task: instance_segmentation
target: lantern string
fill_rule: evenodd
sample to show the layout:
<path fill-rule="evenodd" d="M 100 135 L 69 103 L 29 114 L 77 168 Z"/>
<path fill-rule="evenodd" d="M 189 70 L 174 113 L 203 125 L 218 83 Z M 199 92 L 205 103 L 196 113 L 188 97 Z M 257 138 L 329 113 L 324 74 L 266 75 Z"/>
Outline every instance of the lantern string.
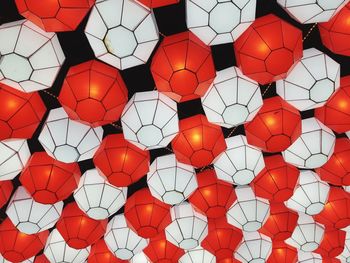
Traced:
<path fill-rule="evenodd" d="M 165 38 L 166 36 L 166 35 L 159 31 L 159 35 L 160 35 Z"/>
<path fill-rule="evenodd" d="M 56 99 L 59 98 L 57 96 L 50 92 L 46 90 L 39 90 L 41 91 Z"/>
<path fill-rule="evenodd" d="M 313 24 L 313 25 L 309 30 L 305 36 L 302 41 L 304 42 L 309 36 L 315 28 L 317 25 L 317 23 Z"/>

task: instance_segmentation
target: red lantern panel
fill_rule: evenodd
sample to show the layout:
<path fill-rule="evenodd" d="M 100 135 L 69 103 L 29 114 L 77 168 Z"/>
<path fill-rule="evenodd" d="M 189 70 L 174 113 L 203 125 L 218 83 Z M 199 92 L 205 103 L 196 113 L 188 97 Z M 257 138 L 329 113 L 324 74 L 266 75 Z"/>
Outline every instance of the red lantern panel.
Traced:
<path fill-rule="evenodd" d="M 13 190 L 13 185 L 11 180 L 6 180 L 8 181 L 0 181 L 0 208 L 2 208 L 8 201 L 11 196 L 11 194 Z"/>
<path fill-rule="evenodd" d="M 288 245 L 282 241 L 277 241 L 273 240 L 273 245 L 271 254 L 267 261 L 267 263 L 293 263 L 297 262 L 298 258 L 297 251 L 294 247 Z"/>
<path fill-rule="evenodd" d="M 43 254 L 40 255 L 35 257 L 34 263 L 50 263 L 50 261 L 46 258 L 47 257 Z"/>
<path fill-rule="evenodd" d="M 345 243 L 346 233 L 347 232 L 338 229 L 328 228 L 326 228 L 322 241 L 319 246 L 314 252 L 319 254 L 323 257 L 327 257 L 332 258 L 337 256 L 343 252 Z"/>
<path fill-rule="evenodd" d="M 136 1 L 150 8 L 156 8 L 169 5 L 175 4 L 179 3 L 180 0 L 138 0 Z"/>
<path fill-rule="evenodd" d="M 129 261 L 125 260 L 122 260 L 116 257 L 115 256 L 108 248 L 104 240 L 105 239 L 101 239 L 92 245 L 90 253 L 87 262 L 90 263 L 126 263 Z"/>

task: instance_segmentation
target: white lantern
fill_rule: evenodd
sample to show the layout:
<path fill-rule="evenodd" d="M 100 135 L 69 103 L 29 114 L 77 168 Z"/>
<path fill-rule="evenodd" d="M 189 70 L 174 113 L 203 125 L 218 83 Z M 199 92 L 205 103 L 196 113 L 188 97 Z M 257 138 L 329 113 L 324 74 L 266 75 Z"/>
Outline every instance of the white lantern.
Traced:
<path fill-rule="evenodd" d="M 165 203 L 173 205 L 178 204 L 184 201 L 196 190 L 198 186 L 194 168 L 190 165 L 184 164 L 177 161 L 174 154 L 169 154 L 171 155 L 161 156 L 156 158 L 151 165 L 149 173 L 147 175 L 147 183 L 149 188 L 152 195 L 161 201 Z"/>
<path fill-rule="evenodd" d="M 227 213 L 227 221 L 232 225 L 243 230 L 244 231 L 251 232 L 259 230 L 266 221 L 270 214 L 270 208 L 268 200 L 255 196 L 254 192 L 250 186 L 239 186 L 235 188 L 237 199 L 230 208 Z"/>
<path fill-rule="evenodd" d="M 208 251 L 199 246 L 195 248 L 190 250 L 187 250 L 185 254 L 179 259 L 179 263 L 199 263 L 197 262 L 204 263 L 215 263 L 216 261 L 216 259 L 214 255 Z"/>
<path fill-rule="evenodd" d="M 113 217 L 111 221 L 108 223 L 106 232 L 104 236 L 104 240 L 107 246 L 114 255 L 120 259 L 127 260 L 132 258 L 139 253 L 141 253 L 148 244 L 149 243 L 148 239 L 143 238 L 139 236 L 132 230 L 128 226 L 124 214 L 120 214 Z"/>
<path fill-rule="evenodd" d="M 67 244 L 57 229 L 53 229 L 50 234 L 48 238 L 44 249 L 44 253 L 47 259 L 52 263 L 61 263 L 65 262 L 76 263 L 81 263 L 86 261 L 89 255 L 90 251 L 90 246 L 82 249 L 76 249 L 72 248 Z"/>
<path fill-rule="evenodd" d="M 23 139 L 8 139 L 6 140 L 0 141 L 0 181 L 11 180 L 15 178 L 23 169 L 29 159 L 31 155 L 27 142 L 27 140 Z"/>
<path fill-rule="evenodd" d="M 38 139 L 48 155 L 62 162 L 69 163 L 91 159 L 99 146 L 101 142 L 103 134 L 103 129 L 100 127 L 93 128 L 76 121 L 70 120 L 63 108 L 57 108 L 50 111 Z"/>
<path fill-rule="evenodd" d="M 141 252 L 132 257 L 129 261 L 129 263 L 151 263 L 147 257 L 144 252 Z"/>
<path fill-rule="evenodd" d="M 0 26 L 0 39 L 5 40 L 0 42 L 0 82 L 22 91 L 29 92 L 50 88 L 53 84 L 64 61 L 65 57 L 57 37 L 55 33 L 49 33 L 44 31 L 29 21 L 25 20 L 21 20 L 15 22 L 7 23 Z"/>
<path fill-rule="evenodd" d="M 298 263 L 322 263 L 322 257 L 318 254 L 311 252 L 305 252 L 301 250 L 298 250 Z"/>
<path fill-rule="evenodd" d="M 97 0 L 93 8 L 85 29 L 85 33 L 92 48 L 97 58 L 121 70 L 146 63 L 150 56 L 159 39 L 159 34 L 154 15 L 152 11 L 132 0 Z"/>
<path fill-rule="evenodd" d="M 208 119 L 208 121 L 226 128 L 231 128 L 243 124 L 252 120 L 262 106 L 263 104 L 260 88 L 257 82 L 243 75 L 239 68 L 235 67 L 231 67 L 217 72 L 217 74 L 213 84 L 201 99 L 204 111 Z"/>
<path fill-rule="evenodd" d="M 300 168 L 314 169 L 322 166 L 329 160 L 332 155 L 334 151 L 335 140 L 336 138 L 334 134 L 331 129 L 326 126 L 315 118 L 310 118 L 302 120 L 302 131 L 301 135 L 290 147 L 285 150 L 282 154 L 286 162 L 291 164 Z"/>
<path fill-rule="evenodd" d="M 276 90 L 277 94 L 289 103 L 301 111 L 317 108 L 323 106 L 331 96 L 340 86 L 340 65 L 327 55 L 314 48 L 303 50 L 303 58 L 298 62 L 285 79 L 276 82 Z"/>
<path fill-rule="evenodd" d="M 129 141 L 138 147 L 143 150 L 148 150 L 166 147 L 177 134 L 179 130 L 179 123 L 176 103 L 168 97 L 157 91 L 149 91 L 147 92 L 141 92 L 135 93 L 125 107 L 122 114 L 121 119 L 122 126 L 125 139 Z"/>
<path fill-rule="evenodd" d="M 202 40 L 206 45 L 214 45 L 228 43 L 235 41 L 250 25 L 255 20 L 256 0 L 208 0 L 204 1 L 200 0 L 186 0 L 186 20 L 188 28 Z"/>
<path fill-rule="evenodd" d="M 328 184 L 320 179 L 318 175 L 312 171 L 308 170 L 309 171 L 301 171 L 300 173 L 298 185 L 296 187 L 293 194 L 285 203 L 287 207 L 298 212 L 305 213 L 312 216 L 320 213 L 323 209 L 328 199 L 329 192 L 330 188 Z"/>
<path fill-rule="evenodd" d="M 262 152 L 257 148 L 253 146 L 248 144 L 246 137 L 242 135 L 238 135 L 236 136 L 227 138 L 226 140 L 227 148 L 217 159 L 214 163 L 214 168 L 218 178 L 232 184 L 241 185 L 245 185 L 250 183 L 258 174 L 265 166 Z"/>
<path fill-rule="evenodd" d="M 125 204 L 127 196 L 127 187 L 118 187 L 111 185 L 96 169 L 92 169 L 86 171 L 82 176 L 79 183 L 78 187 L 74 192 L 74 198 L 77 204 L 81 210 L 85 212 L 88 216 L 94 219 L 99 220 L 105 219 L 115 213 Z"/>
<path fill-rule="evenodd" d="M 175 206 L 173 206 L 170 210 L 172 221 L 165 229 L 166 239 L 173 244 L 183 249 L 192 249 L 199 246 L 208 233 L 208 222 L 206 216 L 200 212 L 194 207 L 190 204 L 186 202 L 183 203 Z"/>

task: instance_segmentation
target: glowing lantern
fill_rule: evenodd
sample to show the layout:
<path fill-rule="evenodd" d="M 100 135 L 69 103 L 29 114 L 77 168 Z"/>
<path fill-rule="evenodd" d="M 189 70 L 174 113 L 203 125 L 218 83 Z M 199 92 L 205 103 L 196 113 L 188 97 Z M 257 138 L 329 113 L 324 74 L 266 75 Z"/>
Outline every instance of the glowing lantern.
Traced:
<path fill-rule="evenodd" d="M 277 241 L 273 240 L 272 249 L 272 250 L 271 254 L 266 262 L 269 263 L 296 263 L 298 258 L 297 255 L 297 250 L 293 247 L 286 244 L 282 241 Z"/>
<path fill-rule="evenodd" d="M 90 254 L 89 255 L 87 262 L 90 263 L 103 263 L 101 262 L 108 263 L 124 263 L 124 261 L 115 257 L 111 251 L 110 251 L 105 242 L 103 239 L 101 239 L 92 245 Z"/>
<path fill-rule="evenodd" d="M 145 6 L 151 8 L 156 8 L 169 5 L 175 4 L 179 3 L 180 0 L 136 0 L 136 1 Z"/>
<path fill-rule="evenodd" d="M 204 95 L 212 83 L 216 74 L 213 60 L 210 48 L 202 42 L 191 32 L 185 32 L 165 37 L 158 48 L 152 60 L 151 70 L 157 89 L 171 98 L 178 102 L 182 102 L 192 100 L 200 97 Z"/>
<path fill-rule="evenodd" d="M 0 181 L 0 208 L 2 208 L 8 201 L 10 197 L 13 190 L 13 185 L 11 180 L 6 180 L 8 181 Z"/>
<path fill-rule="evenodd" d="M 199 246 L 195 248 L 190 250 L 187 250 L 185 254 L 179 259 L 179 263 L 198 263 L 196 262 L 214 263 L 216 262 L 215 257 L 215 256 L 206 250 Z"/>
<path fill-rule="evenodd" d="M 345 240 L 346 236 L 346 232 L 338 229 L 328 228 L 326 228 L 322 241 L 318 248 L 318 249 L 314 252 L 319 254 L 323 257 L 330 257 L 330 258 L 338 256 L 344 249 Z"/>
<path fill-rule="evenodd" d="M 344 248 L 342 251 L 337 257 L 341 262 L 349 262 L 350 258 L 350 229 L 348 226 L 347 228 L 343 229 L 346 233 Z"/>
<path fill-rule="evenodd" d="M 301 250 L 298 250 L 298 262 L 303 263 L 323 263 L 322 258 L 319 254 L 314 253 L 310 252 L 305 252 Z"/>

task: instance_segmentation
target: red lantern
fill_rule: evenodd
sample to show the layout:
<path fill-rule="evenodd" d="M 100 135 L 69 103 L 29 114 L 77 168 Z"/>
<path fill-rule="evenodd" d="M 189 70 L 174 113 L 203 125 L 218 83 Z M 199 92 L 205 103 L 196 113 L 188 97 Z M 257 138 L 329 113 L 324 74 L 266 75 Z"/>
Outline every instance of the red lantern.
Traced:
<path fill-rule="evenodd" d="M 156 8 L 169 5 L 175 4 L 179 3 L 180 0 L 138 0 L 136 1 L 150 8 Z"/>
<path fill-rule="evenodd" d="M 149 171 L 150 155 L 148 151 L 144 151 L 125 140 L 122 134 L 113 134 L 105 137 L 95 155 L 93 160 L 96 167 L 103 175 L 107 177 L 108 181 L 112 184 L 120 187 L 127 186 L 137 181 Z"/>
<path fill-rule="evenodd" d="M 108 248 L 104 240 L 105 239 L 101 239 L 92 245 L 90 253 L 87 262 L 90 263 L 126 263 L 129 261 L 122 260 L 116 257 Z"/>
<path fill-rule="evenodd" d="M 234 44 L 235 52 L 237 63 L 245 75 L 255 80 L 261 84 L 267 84 L 285 78 L 290 70 L 302 57 L 302 33 L 301 31 L 273 14 L 270 14 L 265 16 L 257 18 L 253 23 L 237 40 Z"/>
<path fill-rule="evenodd" d="M 190 164 L 195 167 L 203 167 L 211 164 L 218 155 L 226 149 L 226 143 L 221 128 L 208 122 L 207 118 L 203 115 L 199 114 L 179 121 L 179 134 L 172 140 L 172 148 L 178 161 L 188 164 Z"/>
<path fill-rule="evenodd" d="M 10 138 L 20 138 L 24 139 L 31 138 L 41 121 L 46 111 L 46 108 L 41 98 L 37 92 L 29 93 L 25 93 L 11 88 L 3 84 L 0 84 L 0 99 L 1 103 L 0 120 L 0 140 L 4 140 Z"/>
<path fill-rule="evenodd" d="M 61 217 L 55 226 L 64 239 L 69 246 L 76 249 L 80 249 L 85 248 L 99 240 L 104 234 L 107 226 L 108 220 L 95 220 L 89 217 L 82 211 L 79 208 L 75 202 L 72 202 L 65 206 L 62 213 Z"/>
<path fill-rule="evenodd" d="M 47 257 L 43 254 L 40 255 L 35 257 L 34 263 L 50 263 L 50 261 L 46 258 Z"/>
<path fill-rule="evenodd" d="M 292 196 L 299 177 L 299 170 L 295 167 L 285 162 L 281 155 L 274 155 L 272 156 L 264 157 L 265 167 L 252 182 L 253 189 L 258 196 L 262 197 L 271 201 L 282 202 L 288 200 Z"/>
<path fill-rule="evenodd" d="M 12 223 L 7 217 L 0 225 L 0 254 L 7 260 L 11 262 L 21 262 L 34 256 L 40 252 L 44 248 L 49 232 L 48 230 L 35 234 L 28 235 L 19 231 Z"/>
<path fill-rule="evenodd" d="M 345 243 L 346 233 L 345 231 L 337 229 L 330 228 L 326 228 L 322 241 L 319 246 L 314 252 L 319 254 L 323 257 L 328 258 L 326 257 L 332 258 L 337 256 L 343 252 Z"/>
<path fill-rule="evenodd" d="M 267 261 L 267 263 L 294 263 L 298 261 L 297 250 L 293 247 L 288 245 L 282 241 L 277 241 L 273 240 L 273 246 L 271 254 Z"/>
<path fill-rule="evenodd" d="M 0 208 L 2 208 L 8 201 L 10 197 L 13 190 L 13 185 L 11 180 L 6 180 L 8 181 L 0 181 Z"/>
<path fill-rule="evenodd" d="M 120 118 L 122 111 L 128 100 L 128 91 L 124 82 L 118 70 L 110 66 L 96 60 L 92 60 L 87 62 L 71 67 L 67 74 L 58 99 L 70 118 L 95 127 L 100 126 L 114 122 Z"/>
<path fill-rule="evenodd" d="M 342 263 L 339 259 L 335 258 L 322 257 L 322 263 Z"/>
<path fill-rule="evenodd" d="M 76 188 L 77 188 L 81 174 L 79 166 L 77 163 L 63 163 L 48 156 L 46 152 L 35 152 L 29 160 L 19 179 L 21 183 L 31 195 L 36 202 L 47 204 L 53 204 L 59 201 L 61 201 L 69 197 Z"/>
<path fill-rule="evenodd" d="M 350 130 L 350 76 L 340 78 L 340 87 L 329 99 L 323 107 L 317 108 L 315 110 L 315 117 L 317 118 L 327 126 L 338 133 L 342 133 L 346 132 Z"/>
<path fill-rule="evenodd" d="M 71 31 L 75 30 L 94 4 L 96 0 L 76 0 L 72 1 L 68 0 L 43 0 L 39 1 L 33 0 L 16 0 L 17 7 L 20 14 L 44 30 L 48 32 Z"/>
<path fill-rule="evenodd" d="M 299 111 L 276 95 L 276 97 L 265 99 L 262 107 L 252 121 L 244 125 L 248 143 L 258 147 L 267 152 L 280 152 L 286 150 L 301 134 L 301 117 Z"/>
<path fill-rule="evenodd" d="M 148 188 L 144 188 L 139 190 L 127 199 L 124 210 L 126 220 L 130 227 L 140 236 L 145 238 L 149 238 L 154 237 L 164 230 L 167 225 L 171 222 L 170 213 L 170 206 L 160 201 L 152 196 Z"/>
<path fill-rule="evenodd" d="M 204 213 L 205 213 L 208 218 L 217 218 L 225 216 L 227 211 L 236 199 L 236 196 L 231 184 L 225 182 L 217 179 L 216 175 L 214 170 L 205 170 L 205 171 L 198 173 L 197 176 L 198 187 L 192 194 L 189 198 L 189 202 Z"/>
<path fill-rule="evenodd" d="M 162 92 L 171 98 L 178 102 L 182 102 L 196 99 L 204 95 L 213 81 L 216 75 L 214 64 L 210 48 L 202 42 L 190 31 L 185 32 L 170 36 L 165 37 L 160 45 L 153 58 L 151 66 L 151 71 L 158 91 Z"/>

